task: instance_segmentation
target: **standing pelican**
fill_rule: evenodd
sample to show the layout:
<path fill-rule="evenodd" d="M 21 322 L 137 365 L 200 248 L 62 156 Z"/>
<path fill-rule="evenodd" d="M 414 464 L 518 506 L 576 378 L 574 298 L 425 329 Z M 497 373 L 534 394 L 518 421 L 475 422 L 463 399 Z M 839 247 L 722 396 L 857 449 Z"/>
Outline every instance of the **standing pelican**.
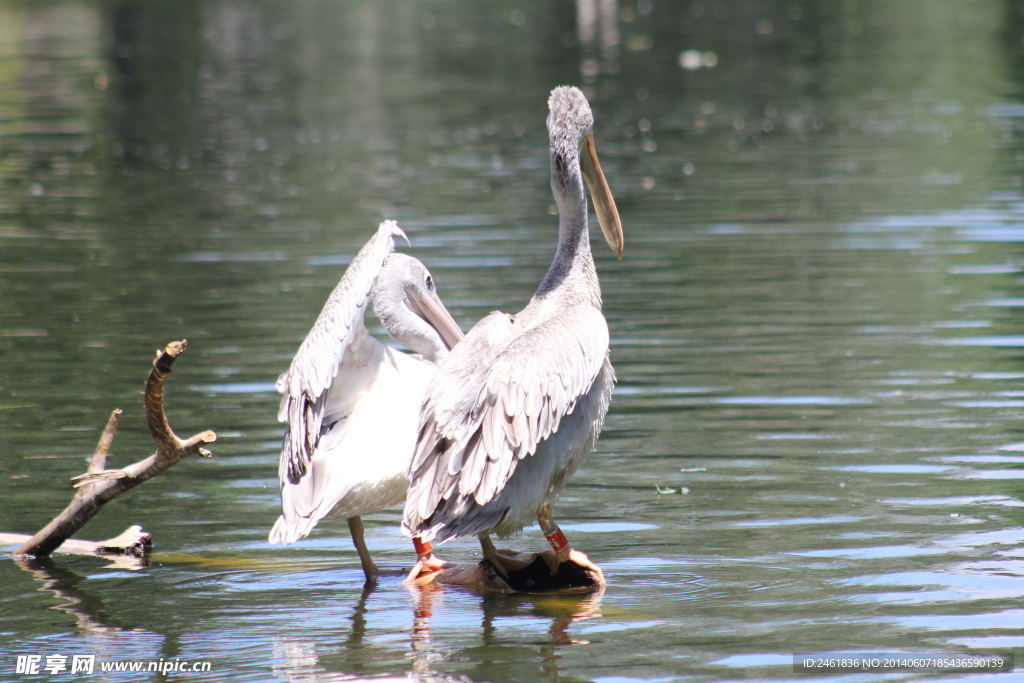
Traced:
<path fill-rule="evenodd" d="M 478 533 L 485 558 L 504 574 L 520 567 L 495 549 L 488 534 L 510 535 L 536 519 L 555 552 L 552 574 L 568 559 L 572 548 L 552 519 L 551 507 L 598 437 L 612 393 L 615 374 L 608 359 L 609 332 L 601 310 L 601 293 L 590 246 L 584 181 L 588 184 L 604 236 L 617 256 L 622 257 L 623 233 L 615 204 L 597 159 L 592 136 L 593 116 L 585 96 L 576 88 L 560 87 L 551 92 L 547 124 L 550 140 L 551 186 L 559 212 L 559 237 L 556 255 L 546 275 L 527 307 L 516 315 L 494 312 L 479 322 L 440 365 L 425 394 L 402 530 L 428 544 L 416 543 L 419 561 L 410 581 L 440 567 L 430 554 L 429 543 Z"/>
<path fill-rule="evenodd" d="M 320 519 L 346 517 L 366 578 L 371 579 L 379 573 L 366 547 L 360 515 L 396 505 L 405 498 L 421 400 L 437 364 L 462 337 L 461 331 L 437 296 L 431 275 L 418 259 L 392 252 L 394 235 L 406 237 L 394 221 L 385 221 L 352 261 L 291 363 L 290 369 L 280 376 L 275 387 L 283 394 L 278 419 L 287 423 L 279 469 L 283 512 L 269 534 L 268 542 L 289 544 L 308 535 Z M 369 335 L 362 318 L 370 298 L 376 313 L 393 338 L 422 355 L 422 359 L 392 350 Z"/>

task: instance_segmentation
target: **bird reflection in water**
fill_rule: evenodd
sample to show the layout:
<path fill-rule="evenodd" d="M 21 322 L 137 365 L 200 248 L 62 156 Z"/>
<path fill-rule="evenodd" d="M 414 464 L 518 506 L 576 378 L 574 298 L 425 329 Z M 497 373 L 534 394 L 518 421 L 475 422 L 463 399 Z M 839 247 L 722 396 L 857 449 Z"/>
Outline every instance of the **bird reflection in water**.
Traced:
<path fill-rule="evenodd" d="M 446 629 L 445 589 L 435 584 L 408 587 L 413 610 L 412 628 L 408 656 L 410 670 L 406 675 L 387 677 L 367 670 L 367 650 L 374 646 L 367 642 L 367 601 L 376 588 L 367 583 L 352 613 L 350 630 L 341 647 L 344 653 L 354 655 L 350 661 L 342 665 L 347 671 L 332 670 L 317 653 L 318 642 L 289 638 L 276 638 L 274 649 L 275 658 L 274 673 L 283 680 L 307 683 L 326 683 L 334 681 L 353 681 L 353 676 L 372 675 L 374 681 L 458 682 L 503 678 L 491 667 L 500 666 L 489 659 L 478 664 L 478 670 L 456 675 L 437 671 L 455 655 L 462 661 L 480 648 L 513 647 L 535 649 L 535 655 L 515 658 L 517 675 L 530 680 L 559 681 L 558 651 L 560 647 L 589 644 L 586 640 L 573 638 L 570 628 L 574 623 L 600 617 L 603 590 L 585 595 L 489 595 L 480 599 L 481 623 L 479 641 L 471 648 L 453 652 L 450 641 L 439 643 L 434 635 Z M 528 644 L 512 645 L 495 622 L 508 617 L 550 619 L 547 635 Z M 537 667 L 530 671 L 522 670 L 532 659 Z"/>
<path fill-rule="evenodd" d="M 598 591 L 584 595 L 526 595 L 522 594 L 496 595 L 492 593 L 482 599 L 481 648 L 505 647 L 537 648 L 536 656 L 515 657 L 515 671 L 503 672 L 493 670 L 493 666 L 502 666 L 487 658 L 486 667 L 474 672 L 473 679 L 507 678 L 506 673 L 521 679 L 559 681 L 558 647 L 574 645 L 588 645 L 589 641 L 573 638 L 568 629 L 575 622 L 601 617 L 600 607 L 604 591 L 603 587 Z M 412 676 L 415 681 L 460 680 L 465 679 L 438 677 L 432 665 L 450 658 L 449 647 L 440 648 L 434 643 L 431 625 L 444 597 L 444 590 L 435 584 L 409 587 L 414 606 L 414 620 L 412 636 Z M 508 633 L 494 624 L 499 618 L 524 616 L 550 620 L 547 638 L 534 641 L 531 645 L 510 643 Z M 523 670 L 534 660 L 539 666 L 531 671 Z"/>

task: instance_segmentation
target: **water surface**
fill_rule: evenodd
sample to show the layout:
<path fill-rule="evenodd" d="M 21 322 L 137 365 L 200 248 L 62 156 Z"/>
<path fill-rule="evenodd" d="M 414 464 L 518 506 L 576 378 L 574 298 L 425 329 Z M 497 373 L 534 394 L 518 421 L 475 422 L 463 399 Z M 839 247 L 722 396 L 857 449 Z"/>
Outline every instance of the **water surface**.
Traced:
<path fill-rule="evenodd" d="M 14 674 L 17 655 L 95 654 L 100 661 L 209 660 L 213 669 L 189 680 L 304 680 L 640 681 L 792 679 L 795 651 L 1019 653 L 1024 645 L 1024 438 L 1018 425 L 1024 400 L 1024 192 L 1024 36 L 1014 3 L 611 2 L 610 23 L 588 2 L 196 2 L 17 2 L 0 8 L 0 460 L 0 531 L 33 533 L 65 505 L 111 409 L 125 409 L 109 464 L 126 464 L 152 452 L 139 395 L 154 350 L 177 338 L 190 341 L 167 385 L 169 420 L 180 434 L 216 429 L 213 460 L 188 460 L 109 505 L 80 535 L 99 540 L 139 522 L 156 537 L 152 566 L 132 572 L 89 557 L 57 556 L 39 565 L 0 561 L 0 680 L 38 680 Z M 551 261 L 555 234 L 544 123 L 546 93 L 560 82 L 583 85 L 594 106 L 598 149 L 625 224 L 627 249 L 621 262 L 594 240 L 619 382 L 601 441 L 556 508 L 562 527 L 607 573 L 606 593 L 588 598 L 481 597 L 457 590 L 412 594 L 393 578 L 366 589 L 343 522 L 330 522 L 292 547 L 268 546 L 265 536 L 278 513 L 276 394 L 273 387 L 347 263 L 384 217 L 398 219 L 464 328 L 492 310 L 522 308 Z M 409 549 L 391 509 L 365 517 L 370 548 L 385 568 L 409 566 Z M 467 540 L 442 547 L 446 559 L 473 561 L 477 544 Z M 544 545 L 535 527 L 509 543 L 526 550 Z"/>

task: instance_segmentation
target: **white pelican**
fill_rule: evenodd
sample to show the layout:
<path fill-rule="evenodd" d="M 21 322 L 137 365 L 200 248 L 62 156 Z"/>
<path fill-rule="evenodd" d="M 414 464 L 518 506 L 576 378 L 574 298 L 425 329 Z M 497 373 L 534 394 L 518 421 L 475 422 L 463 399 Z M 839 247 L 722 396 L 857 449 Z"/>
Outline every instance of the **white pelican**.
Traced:
<path fill-rule="evenodd" d="M 424 398 L 403 521 L 403 531 L 428 543 L 416 543 L 419 562 L 408 579 L 424 578 L 443 565 L 431 558 L 429 543 L 478 533 L 485 557 L 503 574 L 522 566 L 495 549 L 488 532 L 507 537 L 536 519 L 556 554 L 549 563 L 553 576 L 571 554 L 569 543 L 552 519 L 551 506 L 596 441 L 608 407 L 615 378 L 609 359 L 609 332 L 601 310 L 601 293 L 590 246 L 584 180 L 589 187 L 603 234 L 617 256 L 622 257 L 623 233 L 615 204 L 597 159 L 592 136 L 593 116 L 585 96 L 577 88 L 558 87 L 550 93 L 547 125 L 550 139 L 551 185 L 559 213 L 559 237 L 556 255 L 546 275 L 527 307 L 516 315 L 494 312 L 479 322 L 438 367 Z"/>
<path fill-rule="evenodd" d="M 320 519 L 346 517 L 366 577 L 370 579 L 379 574 L 366 547 L 360 515 L 399 504 L 405 498 L 421 400 L 438 362 L 463 336 L 437 295 L 431 275 L 418 259 L 392 252 L 394 235 L 406 237 L 394 221 L 385 221 L 352 261 L 291 363 L 290 369 L 280 376 L 275 387 L 283 394 L 278 419 L 287 424 L 279 468 L 283 512 L 269 534 L 268 542 L 289 544 L 308 535 Z M 393 338 L 423 357 L 396 352 L 370 336 L 363 322 L 366 305 L 372 297 L 375 312 Z"/>

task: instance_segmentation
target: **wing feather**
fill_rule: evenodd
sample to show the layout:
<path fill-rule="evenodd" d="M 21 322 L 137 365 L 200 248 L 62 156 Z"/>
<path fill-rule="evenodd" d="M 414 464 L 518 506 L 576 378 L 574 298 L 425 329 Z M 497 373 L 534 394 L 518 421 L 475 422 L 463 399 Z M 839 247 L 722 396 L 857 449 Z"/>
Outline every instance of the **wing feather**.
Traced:
<path fill-rule="evenodd" d="M 453 497 L 482 506 L 496 498 L 514 473 L 519 460 L 535 454 L 538 445 L 558 429 L 562 418 L 573 411 L 578 400 L 586 395 L 599 375 L 608 352 L 608 329 L 599 310 L 589 306 L 577 306 L 516 336 L 510 317 L 494 313 L 477 325 L 442 364 L 428 388 L 421 413 L 418 443 L 410 470 L 411 481 L 403 526 L 408 533 L 422 533 L 428 541 L 439 524 L 432 517 Z M 465 510 L 461 501 L 454 507 Z"/>
<path fill-rule="evenodd" d="M 292 361 L 290 368 L 278 378 L 276 385 L 278 391 L 283 394 L 278 416 L 279 421 L 287 423 L 281 458 L 281 475 L 294 484 L 305 474 L 320 436 L 327 396 L 345 357 L 360 340 L 367 338 L 363 321 L 371 289 L 388 255 L 394 247 L 394 236 L 406 237 L 394 220 L 381 223 L 376 233 L 358 253 L 329 297 L 316 321 Z"/>

